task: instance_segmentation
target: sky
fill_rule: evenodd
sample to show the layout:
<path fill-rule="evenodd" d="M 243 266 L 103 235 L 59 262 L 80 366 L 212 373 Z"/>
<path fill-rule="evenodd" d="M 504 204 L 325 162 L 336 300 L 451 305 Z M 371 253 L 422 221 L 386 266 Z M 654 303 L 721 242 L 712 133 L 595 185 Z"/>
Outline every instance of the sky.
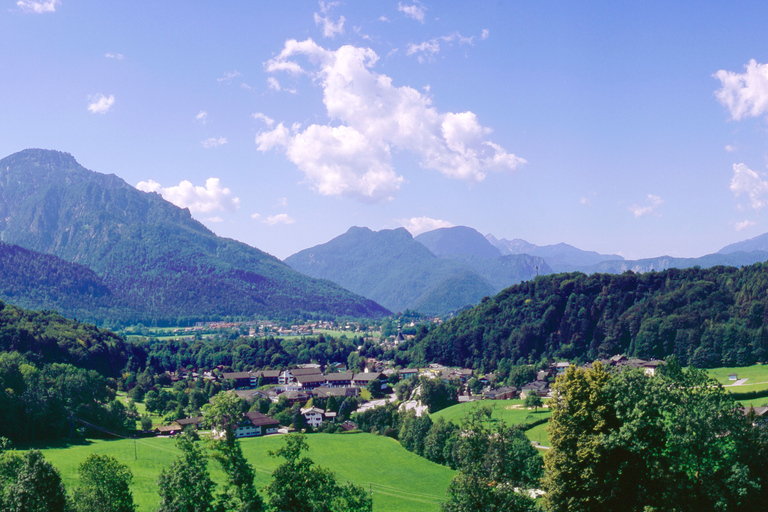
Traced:
<path fill-rule="evenodd" d="M 30 147 L 70 152 L 86 169 L 116 175 L 143 191 L 160 193 L 221 236 L 236 239 L 281 258 L 339 236 L 355 225 L 380 230 L 405 227 L 414 235 L 441 227 L 467 225 L 485 234 L 543 245 L 565 242 L 579 248 L 634 259 L 659 256 L 696 257 L 768 231 L 768 2 L 530 2 L 508 1 L 449 2 L 183 1 L 0 0 L 0 158 Z"/>

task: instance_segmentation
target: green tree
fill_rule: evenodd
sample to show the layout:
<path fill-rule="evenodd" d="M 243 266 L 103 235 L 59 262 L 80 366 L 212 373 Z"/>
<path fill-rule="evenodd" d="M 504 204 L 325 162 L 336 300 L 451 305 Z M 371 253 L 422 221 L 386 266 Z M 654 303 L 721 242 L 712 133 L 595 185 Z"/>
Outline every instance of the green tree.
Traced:
<path fill-rule="evenodd" d="M 269 498 L 270 510 L 277 512 L 370 512 L 372 508 L 372 500 L 363 488 L 350 483 L 338 485 L 334 474 L 327 469 L 316 466 L 310 458 L 301 455 L 308 449 L 305 436 L 300 434 L 291 434 L 285 437 L 286 444 L 269 455 L 284 458 L 285 462 L 276 468 L 273 474 L 273 481 L 265 488 Z"/>
<path fill-rule="evenodd" d="M 524 405 L 528 408 L 534 408 L 535 412 L 537 412 L 537 409 L 543 405 L 543 402 L 540 396 L 534 392 L 530 392 L 524 400 Z"/>
<path fill-rule="evenodd" d="M 58 472 L 43 456 L 39 450 L 32 450 L 20 455 L 13 451 L 3 451 L 0 456 L 0 510 L 27 512 L 64 512 L 68 510 L 68 502 L 65 488 Z"/>
<path fill-rule="evenodd" d="M 78 469 L 80 481 L 73 495 L 74 511 L 79 512 L 135 512 L 135 507 L 130 487 L 133 477 L 129 468 L 112 457 L 107 455 L 90 454 L 81 464 Z"/>
<path fill-rule="evenodd" d="M 159 512 L 213 512 L 213 490 L 215 486 L 209 475 L 207 467 L 207 457 L 198 440 L 194 434 L 184 432 L 176 437 L 176 446 L 182 452 L 169 468 L 164 468 L 161 472 L 158 479 L 159 494 L 161 499 Z"/>
<path fill-rule="evenodd" d="M 215 459 L 221 466 L 227 477 L 226 483 L 218 498 L 217 506 L 219 510 L 229 512 L 260 512 L 263 508 L 263 502 L 254 485 L 254 470 L 244 457 L 240 444 L 237 440 L 234 432 L 243 415 L 243 409 L 248 405 L 234 393 L 222 391 L 212 398 L 209 404 L 203 407 L 204 423 L 221 433 L 217 438 L 212 440 L 210 445 Z"/>
<path fill-rule="evenodd" d="M 479 510 L 495 512 L 509 511 L 518 512 L 534 510 L 534 501 L 525 494 L 525 490 L 537 487 L 542 472 L 540 456 L 520 430 L 507 426 L 502 422 L 491 425 L 491 408 L 486 406 L 474 407 L 464 420 L 454 445 L 453 458 L 459 472 L 448 488 L 449 500 L 441 506 L 444 512 L 467 512 L 471 510 Z"/>
<path fill-rule="evenodd" d="M 651 378 L 639 371 L 627 371 L 611 376 L 598 363 L 590 370 L 570 369 L 555 384 L 549 432 L 552 448 L 545 456 L 546 471 L 545 484 L 547 505 L 551 511 L 620 511 L 671 510 L 685 512 L 708 510 L 728 511 L 761 510 L 766 463 L 753 456 L 761 451 L 753 428 L 737 408 L 732 398 L 719 384 L 695 368 L 683 370 L 673 361 Z"/>

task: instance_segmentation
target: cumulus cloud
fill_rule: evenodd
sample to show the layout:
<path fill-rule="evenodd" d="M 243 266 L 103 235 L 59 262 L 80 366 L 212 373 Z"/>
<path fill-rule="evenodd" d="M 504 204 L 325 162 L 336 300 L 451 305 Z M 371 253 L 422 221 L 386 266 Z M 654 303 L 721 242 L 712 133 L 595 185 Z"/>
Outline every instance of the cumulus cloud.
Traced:
<path fill-rule="evenodd" d="M 337 22 L 332 21 L 329 14 L 330 9 L 338 5 L 338 2 L 334 2 L 326 3 L 320 0 L 319 4 L 322 15 L 318 13 L 314 13 L 314 20 L 317 25 L 322 25 L 323 29 L 323 36 L 327 38 L 333 38 L 337 35 L 345 33 L 343 26 L 345 21 L 345 17 L 341 15 Z"/>
<path fill-rule="evenodd" d="M 208 113 L 205 111 L 201 110 L 195 117 L 195 119 L 203 124 L 206 124 L 207 122 Z"/>
<path fill-rule="evenodd" d="M 90 97 L 90 102 L 88 106 L 88 109 L 91 113 L 104 114 L 109 110 L 114 103 L 115 99 L 113 95 L 106 97 L 102 94 L 98 94 Z"/>
<path fill-rule="evenodd" d="M 264 122 L 268 127 L 272 127 L 274 124 L 274 119 L 273 119 L 262 113 L 259 112 L 252 114 L 252 118 L 256 120 L 260 120 Z"/>
<path fill-rule="evenodd" d="M 758 117 L 768 113 L 768 64 L 759 64 L 752 58 L 745 67 L 745 73 L 739 73 L 722 70 L 717 71 L 714 76 L 721 81 L 722 87 L 715 94 L 717 98 L 729 111 L 733 120 L 740 120 L 746 117 Z"/>
<path fill-rule="evenodd" d="M 302 130 L 295 125 L 290 131 L 282 122 L 273 129 L 256 135 L 256 144 L 260 151 L 281 150 L 304 174 L 309 185 L 322 195 L 345 195 L 368 201 L 389 200 L 405 181 L 392 167 L 391 150 L 407 150 L 418 156 L 422 168 L 436 170 L 448 177 L 474 182 L 481 182 L 490 171 L 513 170 L 526 162 L 488 139 L 491 130 L 481 125 L 473 112 L 442 113 L 432 106 L 431 98 L 408 86 L 396 87 L 389 76 L 372 71 L 379 57 L 372 49 L 345 45 L 335 51 L 327 50 L 308 39 L 304 41 L 288 40 L 279 55 L 264 64 L 267 71 L 311 76 L 323 89 L 323 101 L 332 124 L 325 125 L 313 124 Z M 299 63 L 299 57 L 310 61 L 306 67 Z"/>
<path fill-rule="evenodd" d="M 278 224 L 294 224 L 296 221 L 287 214 L 283 213 L 282 214 L 278 214 L 267 217 L 263 222 L 271 226 Z"/>
<path fill-rule="evenodd" d="M 481 33 L 481 38 L 482 40 L 486 40 L 489 36 L 490 33 L 488 29 L 483 29 Z"/>
<path fill-rule="evenodd" d="M 227 139 L 224 137 L 217 138 L 209 138 L 201 142 L 202 146 L 207 149 L 213 148 L 217 148 L 228 143 Z"/>
<path fill-rule="evenodd" d="M 408 219 L 401 219 L 398 221 L 402 227 L 406 228 L 414 237 L 422 233 L 441 228 L 453 227 L 455 225 L 445 220 L 434 219 L 427 217 L 416 217 Z"/>
<path fill-rule="evenodd" d="M 106 52 L 105 57 L 110 59 L 123 60 L 125 55 L 117 53 L 115 54 L 111 53 L 107 53 Z"/>
<path fill-rule="evenodd" d="M 628 208 L 633 214 L 636 218 L 647 215 L 660 216 L 656 211 L 660 205 L 664 202 L 660 197 L 652 194 L 647 194 L 647 203 L 645 206 L 633 205 Z"/>
<path fill-rule="evenodd" d="M 24 0 L 18 0 L 16 4 L 18 8 L 25 12 L 40 14 L 52 12 L 55 12 L 57 4 L 60 4 L 60 0 L 48 0 L 44 1 Z"/>
<path fill-rule="evenodd" d="M 440 52 L 441 48 L 441 44 L 452 44 L 457 41 L 460 44 L 473 44 L 474 40 L 474 36 L 470 37 L 464 37 L 459 32 L 455 32 L 446 36 L 442 36 L 428 40 L 418 44 L 409 44 L 406 51 L 407 56 L 417 54 L 419 62 L 424 62 L 427 57 L 434 55 Z"/>
<path fill-rule="evenodd" d="M 146 192 L 157 192 L 166 200 L 181 208 L 188 208 L 193 213 L 208 213 L 216 211 L 236 211 L 239 207 L 240 199 L 232 194 L 230 189 L 221 186 L 219 178 L 207 178 L 205 187 L 195 186 L 188 180 L 183 180 L 178 186 L 165 187 L 151 179 L 146 181 L 139 182 L 136 186 L 137 189 Z"/>
<path fill-rule="evenodd" d="M 398 3 L 398 11 L 403 13 L 407 16 L 424 24 L 425 13 L 427 9 L 419 1 L 411 5 L 403 5 L 402 3 Z"/>
<path fill-rule="evenodd" d="M 768 204 L 768 181 L 766 181 L 756 172 L 750 169 L 745 164 L 733 164 L 734 174 L 730 183 L 730 189 L 737 198 L 745 195 L 748 200 L 748 207 L 758 211 Z"/>
<path fill-rule="evenodd" d="M 756 222 L 749 220 L 745 220 L 741 222 L 739 222 L 734 224 L 734 228 L 736 231 L 740 231 L 749 227 L 753 226 L 757 223 Z"/>

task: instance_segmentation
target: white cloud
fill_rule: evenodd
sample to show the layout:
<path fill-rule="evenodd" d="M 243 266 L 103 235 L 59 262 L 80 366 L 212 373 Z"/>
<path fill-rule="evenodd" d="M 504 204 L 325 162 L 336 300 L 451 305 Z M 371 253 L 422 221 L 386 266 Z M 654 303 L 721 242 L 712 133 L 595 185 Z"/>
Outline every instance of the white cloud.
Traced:
<path fill-rule="evenodd" d="M 733 164 L 734 175 L 731 180 L 730 189 L 737 198 L 743 195 L 747 196 L 749 200 L 748 206 L 754 210 L 758 211 L 768 204 L 768 181 L 763 180 L 758 173 L 750 169 L 745 164 Z"/>
<path fill-rule="evenodd" d="M 425 13 L 427 9 L 419 1 L 414 4 L 410 5 L 404 5 L 399 2 L 397 8 L 399 12 L 403 12 L 407 16 L 424 24 Z"/>
<path fill-rule="evenodd" d="M 420 62 L 424 62 L 425 58 L 429 56 L 434 55 L 440 52 L 442 43 L 452 44 L 453 42 L 457 42 L 460 44 L 468 44 L 472 45 L 474 42 L 474 36 L 470 37 L 464 37 L 459 32 L 455 32 L 446 36 L 442 36 L 417 44 L 409 44 L 405 54 L 410 55 L 419 54 L 418 59 Z"/>
<path fill-rule="evenodd" d="M 273 119 L 262 113 L 259 112 L 252 114 L 252 118 L 256 120 L 260 120 L 264 122 L 268 127 L 272 127 L 274 124 L 274 119 Z"/>
<path fill-rule="evenodd" d="M 254 213 L 249 216 L 253 219 L 258 219 L 262 216 L 258 213 Z"/>
<path fill-rule="evenodd" d="M 382 22 L 390 22 L 390 21 L 387 16 L 383 15 L 379 17 L 378 20 Z"/>
<path fill-rule="evenodd" d="M 222 218 L 218 216 L 213 216 L 215 217 L 210 217 L 203 219 L 207 222 L 211 222 L 216 223 L 224 222 Z"/>
<path fill-rule="evenodd" d="M 106 97 L 102 94 L 98 94 L 89 98 L 91 102 L 88 106 L 88 109 L 91 113 L 104 114 L 109 110 L 114 103 L 115 99 L 113 95 Z"/>
<path fill-rule="evenodd" d="M 51 12 L 55 12 L 56 6 L 60 4 L 60 0 L 47 0 L 43 1 L 25 0 L 18 0 L 16 4 L 22 11 L 39 14 Z"/>
<path fill-rule="evenodd" d="M 587 206 L 591 205 L 591 201 L 589 198 L 585 197 L 581 197 L 579 201 L 580 204 L 583 205 Z"/>
<path fill-rule="evenodd" d="M 281 87 L 279 82 L 276 78 L 272 77 L 268 77 L 267 80 L 269 89 L 277 91 L 281 91 Z"/>
<path fill-rule="evenodd" d="M 491 130 L 480 125 L 474 112 L 440 113 L 433 107 L 431 98 L 410 87 L 395 87 L 390 77 L 371 71 L 379 58 L 372 49 L 345 45 L 335 51 L 326 50 L 310 39 L 304 41 L 288 40 L 280 54 L 264 64 L 268 72 L 285 71 L 294 75 L 308 74 L 323 87 L 323 101 L 332 124 L 324 125 L 312 124 L 302 131 L 295 126 L 292 133 L 281 123 L 271 131 L 260 133 L 255 139 L 260 152 L 279 148 L 304 173 L 310 186 L 323 195 L 346 195 L 369 201 L 389 200 L 405 180 L 394 171 L 391 164 L 393 149 L 410 151 L 419 158 L 421 167 L 436 170 L 448 177 L 475 182 L 483 181 L 489 171 L 513 170 L 526 162 L 487 139 Z M 311 64 L 305 69 L 293 57 L 306 57 Z"/>
<path fill-rule="evenodd" d="M 344 34 L 344 29 L 343 27 L 345 20 L 344 16 L 340 16 L 338 21 L 334 22 L 330 19 L 329 12 L 332 8 L 338 6 L 338 2 L 325 3 L 321 0 L 319 4 L 322 15 L 314 12 L 314 20 L 317 25 L 323 25 L 323 36 L 327 38 L 335 38 L 336 35 Z"/>
<path fill-rule="evenodd" d="M 768 113 L 768 64 L 759 64 L 752 58 L 745 67 L 746 71 L 741 74 L 720 69 L 714 76 L 721 81 L 722 88 L 715 92 L 717 98 L 730 112 L 732 119 L 739 120 L 748 117 L 758 117 Z"/>
<path fill-rule="evenodd" d="M 481 34 L 481 38 L 482 40 L 486 40 L 489 36 L 489 32 L 490 33 L 488 29 L 483 29 Z"/>
<path fill-rule="evenodd" d="M 106 53 L 105 56 L 107 58 L 111 59 L 122 60 L 124 59 L 124 55 L 122 54 L 117 53 L 117 54 L 110 53 Z"/>
<path fill-rule="evenodd" d="M 227 143 L 227 140 L 224 136 L 219 138 L 209 138 L 201 142 L 202 146 L 207 149 L 213 148 L 217 148 Z"/>
<path fill-rule="evenodd" d="M 206 124 L 207 122 L 208 113 L 205 111 L 201 110 L 195 117 L 195 119 L 203 124 Z"/>
<path fill-rule="evenodd" d="M 248 90 L 252 90 L 252 87 L 250 86 L 246 83 L 241 83 L 240 86 L 241 89 Z"/>
<path fill-rule="evenodd" d="M 137 189 L 146 192 L 158 192 L 163 198 L 181 208 L 188 208 L 193 213 L 209 213 L 215 211 L 236 211 L 239 207 L 240 201 L 238 197 L 233 196 L 230 189 L 221 187 L 219 178 L 207 178 L 205 187 L 195 186 L 187 180 L 182 181 L 179 185 L 170 187 L 163 187 L 153 180 L 139 182 L 136 186 Z"/>
<path fill-rule="evenodd" d="M 757 223 L 756 222 L 748 220 L 743 220 L 745 221 L 739 222 L 734 224 L 734 228 L 736 231 L 740 231 L 749 227 L 753 226 Z"/>
<path fill-rule="evenodd" d="M 727 145 L 724 147 L 725 151 L 730 152 L 734 152 L 738 149 L 734 146 L 730 145 Z"/>
<path fill-rule="evenodd" d="M 242 74 L 238 71 L 236 70 L 232 72 L 227 72 L 221 77 L 216 80 L 219 82 L 221 82 L 229 84 L 234 78 L 242 76 Z"/>
<path fill-rule="evenodd" d="M 283 207 L 287 207 L 288 203 L 288 201 L 286 197 L 282 197 L 278 199 L 277 202 L 276 206 Z"/>
<path fill-rule="evenodd" d="M 272 215 L 267 217 L 263 222 L 271 226 L 278 224 L 294 224 L 296 221 L 287 214 L 283 213 L 283 214 Z"/>
<path fill-rule="evenodd" d="M 427 217 L 416 217 L 408 219 L 400 219 L 398 222 L 414 236 L 416 236 L 422 233 L 441 228 L 453 227 L 455 225 L 445 220 L 434 219 Z"/>
<path fill-rule="evenodd" d="M 635 205 L 630 206 L 629 209 L 633 214 L 636 218 L 647 215 L 660 216 L 656 211 L 659 206 L 664 202 L 660 197 L 652 194 L 647 194 L 647 205 L 643 206 Z"/>

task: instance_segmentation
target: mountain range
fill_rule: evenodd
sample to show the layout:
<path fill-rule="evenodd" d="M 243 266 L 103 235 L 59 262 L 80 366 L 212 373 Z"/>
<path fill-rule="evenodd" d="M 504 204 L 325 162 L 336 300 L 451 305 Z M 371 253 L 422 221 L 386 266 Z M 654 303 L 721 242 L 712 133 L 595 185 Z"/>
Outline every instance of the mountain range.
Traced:
<path fill-rule="evenodd" d="M 61 263 L 62 271 L 76 274 L 93 283 L 92 288 L 105 307 L 96 305 L 88 319 L 101 320 L 118 315 L 122 322 L 180 323 L 228 316 L 263 316 L 277 318 L 300 314 L 363 317 L 374 317 L 389 314 L 387 310 L 373 301 L 354 294 L 331 282 L 314 279 L 295 271 L 275 257 L 242 243 L 217 236 L 192 217 L 189 211 L 165 201 L 159 194 L 141 192 L 114 175 L 105 175 L 85 169 L 68 153 L 30 148 L 0 160 L 0 240 L 89 269 L 91 274 Z M 57 263 L 49 258 L 35 279 L 44 288 L 44 278 Z M 0 296 L 4 301 L 13 299 L 6 288 Z M 18 302 L 31 307 L 33 301 L 26 297 Z"/>
<path fill-rule="evenodd" d="M 410 309 L 429 314 L 445 314 L 467 308 L 509 286 L 546 274 L 578 271 L 588 274 L 660 271 L 670 268 L 741 266 L 768 260 L 768 234 L 725 247 L 716 253 L 696 258 L 659 257 L 631 261 L 620 256 L 582 250 L 563 243 L 541 247 L 520 239 L 500 239 L 464 226 L 437 229 L 414 237 L 404 229 L 374 231 L 358 226 L 328 242 L 296 253 L 283 262 L 255 248 L 233 240 L 219 237 L 191 217 L 189 210 L 176 207 L 157 194 L 138 191 L 116 176 L 86 170 L 68 153 L 30 148 L 0 160 L 0 299 L 31 309 L 52 309 L 69 316 L 99 322 L 175 324 L 233 316 L 250 317 L 293 318 L 299 315 L 373 317 Z"/>

